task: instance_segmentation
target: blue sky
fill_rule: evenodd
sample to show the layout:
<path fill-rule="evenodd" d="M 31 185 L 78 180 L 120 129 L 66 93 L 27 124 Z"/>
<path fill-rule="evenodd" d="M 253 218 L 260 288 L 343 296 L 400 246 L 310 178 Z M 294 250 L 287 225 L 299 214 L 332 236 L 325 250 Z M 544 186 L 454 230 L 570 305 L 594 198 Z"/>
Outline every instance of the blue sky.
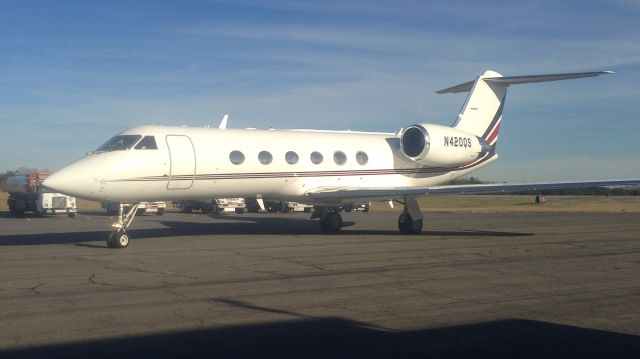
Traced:
<path fill-rule="evenodd" d="M 117 132 L 139 124 L 216 125 L 225 112 L 230 113 L 230 127 L 347 129 L 371 131 L 393 131 L 410 124 L 424 122 L 451 124 L 464 101 L 464 95 L 437 95 L 434 91 L 473 79 L 487 68 L 512 75 L 612 69 L 618 74 L 599 78 L 512 87 L 509 91 L 498 148 L 501 159 L 477 174 L 484 179 L 518 181 L 591 179 L 640 177 L 640 119 L 640 2 L 633 0 L 603 1 L 374 1 L 22 1 L 0 2 L 0 172 L 21 166 L 57 169 L 96 148 Z"/>

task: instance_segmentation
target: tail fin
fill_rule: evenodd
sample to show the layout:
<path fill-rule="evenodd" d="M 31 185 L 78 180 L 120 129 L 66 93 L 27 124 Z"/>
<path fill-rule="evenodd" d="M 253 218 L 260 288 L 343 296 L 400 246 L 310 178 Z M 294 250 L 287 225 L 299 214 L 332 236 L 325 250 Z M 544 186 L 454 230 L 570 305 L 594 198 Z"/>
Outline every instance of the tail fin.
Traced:
<path fill-rule="evenodd" d="M 557 74 L 504 77 L 495 71 L 487 70 L 475 80 L 438 91 L 439 94 L 469 92 L 461 111 L 452 127 L 475 135 L 484 139 L 486 143 L 494 148 L 497 141 L 500 128 L 502 114 L 506 97 L 507 89 L 510 85 L 581 78 L 614 73 L 609 71 Z"/>

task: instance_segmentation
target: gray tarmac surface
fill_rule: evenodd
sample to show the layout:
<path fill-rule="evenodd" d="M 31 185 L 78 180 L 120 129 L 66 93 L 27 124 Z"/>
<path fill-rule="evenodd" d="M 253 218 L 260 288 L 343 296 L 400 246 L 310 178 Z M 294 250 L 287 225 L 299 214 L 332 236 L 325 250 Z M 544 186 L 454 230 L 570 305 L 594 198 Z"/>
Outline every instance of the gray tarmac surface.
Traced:
<path fill-rule="evenodd" d="M 128 249 L 108 249 L 104 241 L 111 219 L 99 213 L 79 214 L 77 218 L 57 217 L 16 219 L 0 213 L 0 357 L 139 357 L 147 354 L 156 357 L 426 357 L 640 357 L 640 216 L 636 214 L 426 214 L 426 231 L 417 237 L 397 234 L 395 213 L 345 213 L 346 227 L 339 234 L 325 235 L 305 214 L 281 215 L 264 214 L 217 217 L 168 213 L 163 216 L 138 216 L 130 233 L 133 239 Z"/>

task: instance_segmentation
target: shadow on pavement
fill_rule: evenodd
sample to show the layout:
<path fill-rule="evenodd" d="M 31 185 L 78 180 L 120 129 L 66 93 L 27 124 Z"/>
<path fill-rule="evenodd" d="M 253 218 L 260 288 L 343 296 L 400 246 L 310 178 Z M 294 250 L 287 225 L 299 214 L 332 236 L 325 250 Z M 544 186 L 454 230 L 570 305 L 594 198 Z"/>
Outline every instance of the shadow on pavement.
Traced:
<path fill-rule="evenodd" d="M 452 357 L 469 358 L 633 358 L 640 354 L 640 337 L 624 334 L 536 321 L 513 319 L 449 327 L 408 331 L 390 331 L 339 318 L 315 318 L 309 319 L 176 332 L 27 348 L 0 352 L 2 358 L 73 358 L 77 357 L 104 358 L 142 357 L 159 358 L 202 357 L 213 358 L 243 357 L 286 358 L 396 358 Z"/>
<path fill-rule="evenodd" d="M 157 219 L 153 220 L 166 228 L 138 229 L 127 230 L 132 240 L 154 238 L 208 235 L 319 235 L 324 233 L 315 220 L 286 217 L 263 217 L 232 216 L 224 218 L 225 222 L 197 223 L 186 221 L 170 221 Z M 92 231 L 57 233 L 0 235 L 0 246 L 31 245 L 66 244 L 103 241 L 108 237 L 110 231 Z M 461 231 L 425 231 L 419 236 L 468 236 L 491 237 L 507 237 L 532 236 L 533 233 L 488 231 L 463 230 Z M 378 236 L 400 235 L 397 231 L 381 230 L 370 230 L 348 229 L 356 223 L 345 221 L 340 232 L 328 234 L 329 235 L 354 236 Z M 414 238 L 417 236 L 406 236 L 406 238 Z M 84 245 L 90 247 L 98 247 L 91 245 Z"/>

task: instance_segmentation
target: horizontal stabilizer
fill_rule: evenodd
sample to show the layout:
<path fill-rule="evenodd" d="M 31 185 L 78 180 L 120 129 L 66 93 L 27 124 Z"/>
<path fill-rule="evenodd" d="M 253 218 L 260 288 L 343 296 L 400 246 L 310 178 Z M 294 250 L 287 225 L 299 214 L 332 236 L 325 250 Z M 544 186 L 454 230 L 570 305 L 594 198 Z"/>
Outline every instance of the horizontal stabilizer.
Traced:
<path fill-rule="evenodd" d="M 613 71 L 598 71 L 596 72 L 564 73 L 560 74 L 533 75 L 517 76 L 493 77 L 486 77 L 482 79 L 488 83 L 503 84 L 507 86 L 515 84 L 535 83 L 553 81 L 573 79 L 598 76 L 608 74 L 613 74 Z M 474 80 L 435 92 L 439 94 L 467 92 L 471 90 L 476 80 Z"/>

